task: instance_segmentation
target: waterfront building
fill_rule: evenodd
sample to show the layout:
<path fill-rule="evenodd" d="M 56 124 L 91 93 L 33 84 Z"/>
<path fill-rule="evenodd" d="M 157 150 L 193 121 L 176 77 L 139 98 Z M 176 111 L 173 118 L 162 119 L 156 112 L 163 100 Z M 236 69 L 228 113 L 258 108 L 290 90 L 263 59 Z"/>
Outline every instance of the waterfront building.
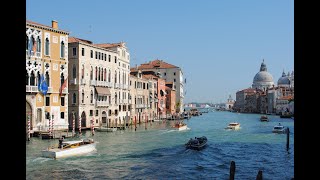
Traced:
<path fill-rule="evenodd" d="M 157 90 L 157 80 L 154 79 L 147 76 L 144 76 L 141 71 L 137 70 L 139 71 L 134 71 L 130 72 L 130 96 L 129 98 L 131 102 L 130 108 L 131 112 L 131 117 L 130 119 L 133 123 L 135 119 L 137 124 L 142 123 L 147 121 L 148 120 L 154 120 L 157 116 L 157 109 L 158 105 L 156 100 L 155 102 L 155 98 Z"/>
<path fill-rule="evenodd" d="M 163 61 L 164 60 L 157 60 L 159 59 L 155 60 L 142 64 L 136 68 L 140 69 L 138 70 L 147 71 L 153 71 L 156 73 L 160 73 L 162 78 L 167 82 L 175 82 L 174 87 L 176 91 L 176 112 L 178 113 L 182 113 L 184 108 L 184 79 L 183 72 L 181 68 Z"/>
<path fill-rule="evenodd" d="M 166 86 L 165 90 L 167 95 L 166 102 L 166 111 L 167 115 L 172 116 L 176 114 L 176 93 L 174 87 L 174 82 L 166 82 Z"/>
<path fill-rule="evenodd" d="M 279 88 L 278 87 L 274 87 L 273 85 L 273 87 L 268 89 L 267 94 L 267 112 L 270 113 L 276 113 L 276 101 L 278 94 L 277 96 L 278 92 L 277 94 Z"/>
<path fill-rule="evenodd" d="M 229 97 L 230 98 L 228 98 L 226 103 L 225 104 L 225 110 L 232 110 L 235 102 L 232 98 L 230 94 Z"/>
<path fill-rule="evenodd" d="M 74 117 L 76 120 L 76 127 L 78 127 L 79 117 L 81 120 L 81 128 L 90 128 L 93 119 L 94 126 L 123 127 L 130 117 L 129 94 L 130 60 L 130 53 L 124 42 L 109 44 L 95 44 L 91 41 L 74 37 L 70 37 L 69 40 L 69 95 L 69 123 Z"/>
<path fill-rule="evenodd" d="M 257 89 L 255 88 L 265 90 L 273 86 L 274 84 L 273 80 L 273 76 L 268 72 L 267 71 L 267 67 L 263 59 L 263 62 L 261 64 L 260 70 L 254 77 L 253 81 L 252 88 Z"/>
<path fill-rule="evenodd" d="M 285 112 L 290 112 L 290 110 L 293 111 L 292 107 L 289 107 L 289 103 L 293 100 L 293 96 L 289 95 L 287 96 L 283 96 L 276 99 L 276 114 L 280 115 L 284 113 Z M 291 104 L 290 106 L 292 106 Z"/>
<path fill-rule="evenodd" d="M 234 104 L 234 110 L 240 112 L 246 112 L 245 110 L 246 104 L 251 106 L 251 104 L 246 102 L 247 100 L 247 96 L 254 95 L 256 93 L 256 89 L 250 88 L 246 88 L 248 89 L 242 89 L 244 90 L 237 91 L 236 96 L 236 102 Z"/>
<path fill-rule="evenodd" d="M 30 116 L 30 126 L 31 132 L 42 131 L 49 131 L 49 119 L 53 120 L 52 123 L 54 130 L 63 130 L 68 128 L 68 88 L 66 85 L 68 74 L 68 38 L 69 32 L 58 28 L 58 22 L 52 19 L 51 26 L 45 25 L 27 20 L 26 23 L 26 110 L 27 120 Z"/>

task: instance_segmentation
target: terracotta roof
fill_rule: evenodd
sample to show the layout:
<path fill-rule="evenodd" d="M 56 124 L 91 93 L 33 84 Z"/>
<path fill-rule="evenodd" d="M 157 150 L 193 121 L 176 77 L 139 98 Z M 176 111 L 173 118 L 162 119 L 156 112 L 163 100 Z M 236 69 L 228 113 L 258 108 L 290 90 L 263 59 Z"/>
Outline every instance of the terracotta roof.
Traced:
<path fill-rule="evenodd" d="M 140 64 L 142 65 L 138 66 L 138 69 L 146 69 L 161 68 L 165 69 L 170 68 L 178 68 L 178 67 L 171 64 L 167 63 L 162 60 L 152 60 L 154 61 L 150 61 L 149 63 Z"/>
<path fill-rule="evenodd" d="M 241 92 L 242 91 L 246 93 L 252 92 L 251 93 L 257 92 L 256 91 L 256 89 L 252 88 L 246 88 L 248 89 L 244 89 L 239 92 Z"/>
<path fill-rule="evenodd" d="M 172 85 L 174 83 L 172 82 L 166 82 L 166 84 L 168 84 Z"/>
<path fill-rule="evenodd" d="M 51 30 L 63 31 L 64 33 L 68 33 L 69 35 L 69 32 L 64 30 L 62 30 L 58 28 L 59 29 L 54 29 L 53 27 L 46 25 L 35 22 L 28 20 L 26 20 L 26 23 L 32 24 L 38 26 L 42 26 L 43 27 L 53 29 Z"/>
<path fill-rule="evenodd" d="M 171 91 L 172 91 L 172 88 L 171 88 L 167 86 L 165 86 L 165 89 Z"/>
<path fill-rule="evenodd" d="M 85 43 L 92 44 L 92 41 L 87 40 L 74 37 L 69 37 L 68 40 L 69 43 L 77 42 L 81 42 Z"/>
<path fill-rule="evenodd" d="M 149 78 L 153 78 L 157 79 L 158 77 L 154 75 L 150 74 L 146 74 L 144 75 L 143 73 L 143 77 Z"/>
<path fill-rule="evenodd" d="M 95 44 L 96 46 L 104 48 L 118 47 L 122 47 L 123 45 L 123 43 L 104 43 L 100 44 Z"/>

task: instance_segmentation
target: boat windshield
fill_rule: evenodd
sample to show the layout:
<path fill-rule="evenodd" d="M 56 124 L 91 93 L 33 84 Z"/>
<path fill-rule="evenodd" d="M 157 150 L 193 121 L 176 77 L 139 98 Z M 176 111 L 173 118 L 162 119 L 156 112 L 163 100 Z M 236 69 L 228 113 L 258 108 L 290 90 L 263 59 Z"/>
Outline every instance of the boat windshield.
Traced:
<path fill-rule="evenodd" d="M 281 126 L 278 126 L 274 127 L 274 129 L 283 129 L 283 127 Z"/>

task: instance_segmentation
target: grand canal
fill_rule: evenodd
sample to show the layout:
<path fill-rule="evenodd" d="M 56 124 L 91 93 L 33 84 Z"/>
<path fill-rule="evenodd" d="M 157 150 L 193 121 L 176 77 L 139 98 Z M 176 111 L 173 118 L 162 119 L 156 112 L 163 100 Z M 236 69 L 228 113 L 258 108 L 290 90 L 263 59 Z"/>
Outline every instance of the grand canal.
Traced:
<path fill-rule="evenodd" d="M 59 140 L 43 140 L 33 137 L 26 145 L 26 179 L 229 179 L 230 162 L 235 160 L 236 168 L 235 179 L 255 179 L 259 170 L 263 170 L 263 179 L 283 180 L 294 178 L 294 120 L 281 118 L 277 116 L 269 116 L 270 122 L 259 122 L 260 114 L 245 114 L 219 111 L 206 113 L 184 121 L 191 130 L 177 131 L 170 128 L 174 121 L 157 121 L 147 124 L 137 125 L 137 131 L 130 127 L 125 130 L 110 133 L 106 132 L 96 132 L 93 139 L 98 142 L 95 152 L 84 156 L 67 158 L 55 160 L 41 157 L 41 150 L 50 145 L 56 144 Z M 206 148 L 200 151 L 185 149 L 184 145 L 190 138 L 203 135 L 208 138 L 208 143 Z M 286 149 L 286 134 L 272 134 L 272 127 L 279 123 L 290 128 L 290 144 L 289 153 Z M 236 131 L 224 130 L 228 123 L 235 121 L 241 123 L 241 129 Z M 83 136 L 91 137 L 90 131 L 86 131 Z"/>

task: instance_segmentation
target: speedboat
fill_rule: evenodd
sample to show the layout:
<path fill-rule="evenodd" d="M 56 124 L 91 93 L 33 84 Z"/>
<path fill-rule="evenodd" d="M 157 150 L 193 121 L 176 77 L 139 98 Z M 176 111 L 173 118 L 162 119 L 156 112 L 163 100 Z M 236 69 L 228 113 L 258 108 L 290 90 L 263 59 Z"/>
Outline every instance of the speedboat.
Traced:
<path fill-rule="evenodd" d="M 260 121 L 263 121 L 261 122 L 265 121 L 269 121 L 268 116 L 264 115 L 263 114 L 260 118 Z"/>
<path fill-rule="evenodd" d="M 188 129 L 187 124 L 186 124 L 182 122 L 177 122 L 177 124 L 176 122 L 174 126 L 172 126 L 172 127 L 180 131 L 181 130 L 187 130 Z"/>
<path fill-rule="evenodd" d="M 96 147 L 96 142 L 92 141 L 94 140 L 90 138 L 86 139 L 84 139 L 72 141 L 63 141 L 63 139 L 59 139 L 59 143 L 60 144 L 53 146 L 46 148 L 48 149 L 42 150 L 42 155 L 43 157 L 54 158 L 54 159 L 72 156 L 81 155 L 91 152 L 96 150 L 95 145 Z"/>
<path fill-rule="evenodd" d="M 234 122 L 233 122 L 229 123 L 229 125 L 224 129 L 228 129 L 235 130 L 240 129 L 240 123 Z"/>
<path fill-rule="evenodd" d="M 201 137 L 195 137 L 194 139 L 190 138 L 190 139 L 185 145 L 186 148 L 188 149 L 192 149 L 199 150 L 203 148 L 203 146 L 204 148 L 207 142 L 207 138 L 204 136 Z"/>
<path fill-rule="evenodd" d="M 287 132 L 287 128 L 286 128 L 282 125 L 279 123 L 279 125 L 274 126 L 273 130 L 271 131 L 274 133 L 281 133 L 279 134 L 283 133 L 286 133 Z"/>

